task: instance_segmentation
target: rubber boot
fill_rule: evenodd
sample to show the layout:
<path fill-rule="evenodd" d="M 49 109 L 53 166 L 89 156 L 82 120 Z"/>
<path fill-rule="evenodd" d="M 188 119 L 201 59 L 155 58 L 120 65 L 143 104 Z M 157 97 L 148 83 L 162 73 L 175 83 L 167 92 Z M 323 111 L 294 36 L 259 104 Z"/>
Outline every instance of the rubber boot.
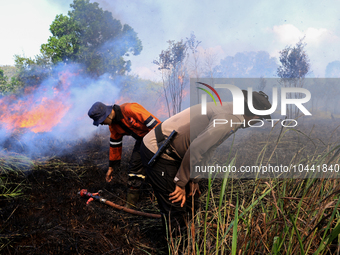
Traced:
<path fill-rule="evenodd" d="M 139 200 L 140 193 L 140 189 L 137 189 L 129 188 L 127 192 L 127 201 L 125 207 L 130 208 L 136 208 L 136 205 Z"/>

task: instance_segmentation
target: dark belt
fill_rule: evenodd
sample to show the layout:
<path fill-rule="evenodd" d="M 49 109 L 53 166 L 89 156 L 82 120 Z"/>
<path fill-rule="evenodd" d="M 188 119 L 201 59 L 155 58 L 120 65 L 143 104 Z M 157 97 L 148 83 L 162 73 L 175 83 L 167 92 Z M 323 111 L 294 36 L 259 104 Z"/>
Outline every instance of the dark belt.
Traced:
<path fill-rule="evenodd" d="M 162 132 L 161 127 L 162 123 L 156 126 L 155 131 L 155 132 L 157 143 L 158 148 L 160 147 L 165 140 L 164 134 Z M 182 160 L 175 152 L 173 148 L 170 145 L 165 149 L 164 153 L 173 159 L 177 161 L 181 161 Z"/>

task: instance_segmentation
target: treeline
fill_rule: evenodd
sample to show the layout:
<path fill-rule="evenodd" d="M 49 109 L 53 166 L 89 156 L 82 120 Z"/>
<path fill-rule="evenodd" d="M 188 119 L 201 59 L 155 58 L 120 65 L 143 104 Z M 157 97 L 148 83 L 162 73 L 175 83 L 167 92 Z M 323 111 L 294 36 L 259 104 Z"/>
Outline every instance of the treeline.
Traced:
<path fill-rule="evenodd" d="M 21 85 L 17 77 L 17 75 L 16 68 L 12 66 L 0 66 L 0 94 L 3 95 L 10 93 L 13 93 L 18 90 L 21 86 Z"/>
<path fill-rule="evenodd" d="M 92 3 L 88 0 L 74 0 L 70 6 L 71 8 L 67 15 L 59 14 L 49 27 L 52 34 L 49 38 L 47 43 L 41 45 L 40 54 L 31 59 L 23 56 L 15 55 L 15 71 L 10 80 L 2 68 L 0 74 L 0 90 L 1 94 L 14 93 L 20 93 L 20 89 L 29 86 L 39 85 L 43 80 L 52 75 L 56 66 L 74 64 L 79 65 L 82 73 L 93 78 L 98 78 L 104 74 L 108 74 L 112 79 L 116 76 L 126 75 L 131 69 L 131 61 L 125 59 L 126 56 L 140 54 L 142 47 L 142 43 L 137 34 L 129 25 L 123 24 L 118 20 L 113 18 L 112 13 L 104 10 L 96 2 Z"/>
<path fill-rule="evenodd" d="M 0 93 L 4 95 L 11 93 L 21 93 L 25 87 L 38 85 L 47 78 L 57 74 L 55 70 L 61 66 L 75 65 L 79 66 L 79 72 L 94 79 L 100 78 L 105 74 L 112 81 L 118 77 L 127 76 L 123 79 L 127 81 L 131 70 L 131 61 L 126 59 L 127 55 L 139 55 L 143 48 L 141 41 L 132 27 L 119 21 L 113 17 L 111 12 L 103 10 L 98 3 L 87 0 L 74 0 L 67 15 L 58 14 L 50 26 L 51 35 L 46 43 L 41 45 L 40 54 L 31 59 L 24 56 L 15 55 L 15 67 L 9 76 L 0 66 Z M 193 32 L 188 38 L 179 41 L 169 40 L 167 49 L 161 51 L 158 57 L 149 56 L 154 59 L 153 63 L 157 65 L 162 82 L 160 90 L 167 104 L 167 111 L 169 116 L 181 110 L 183 98 L 187 93 L 184 91 L 189 82 L 189 78 L 220 78 L 269 78 L 278 77 L 284 79 L 303 79 L 309 72 L 309 61 L 305 48 L 304 37 L 294 46 L 288 46 L 280 52 L 280 60 L 270 57 L 269 53 L 264 51 L 254 52 L 244 52 L 238 53 L 234 56 L 228 56 L 223 59 L 219 57 L 217 52 L 201 47 L 201 41 L 197 40 Z M 136 87 L 136 76 L 131 77 L 131 81 L 121 84 L 124 90 L 132 90 L 127 85 Z"/>

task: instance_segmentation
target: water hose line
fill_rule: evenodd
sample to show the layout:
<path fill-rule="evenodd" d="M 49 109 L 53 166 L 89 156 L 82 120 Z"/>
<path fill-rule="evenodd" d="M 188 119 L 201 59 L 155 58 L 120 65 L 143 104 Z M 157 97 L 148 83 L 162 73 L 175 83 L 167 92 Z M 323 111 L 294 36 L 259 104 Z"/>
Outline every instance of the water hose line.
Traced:
<path fill-rule="evenodd" d="M 116 209 L 124 211 L 128 213 L 142 216 L 146 217 L 155 218 L 161 218 L 161 214 L 158 214 L 148 213 L 132 209 L 122 206 L 116 204 L 101 197 L 100 197 L 99 193 L 91 193 L 86 190 L 87 189 L 83 189 L 77 193 L 82 197 L 89 197 L 89 198 L 87 202 L 88 205 L 91 201 L 96 200 L 100 202 L 110 206 Z"/>

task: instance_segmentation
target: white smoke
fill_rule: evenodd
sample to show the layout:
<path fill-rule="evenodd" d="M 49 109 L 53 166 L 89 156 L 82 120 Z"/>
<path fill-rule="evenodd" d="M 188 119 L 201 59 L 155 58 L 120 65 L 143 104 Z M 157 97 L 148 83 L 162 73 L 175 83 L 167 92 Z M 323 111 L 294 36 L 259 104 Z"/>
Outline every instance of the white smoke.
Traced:
<path fill-rule="evenodd" d="M 44 153 L 50 150 L 52 145 L 61 141 L 71 143 L 77 140 L 91 138 L 93 133 L 99 129 L 91 123 L 94 123 L 89 117 L 87 113 L 90 108 L 95 102 L 100 101 L 108 105 L 113 105 L 115 101 L 119 98 L 120 87 L 119 78 L 114 80 L 107 74 L 95 79 L 81 73 L 82 67 L 78 65 L 66 65 L 62 64 L 55 68 L 53 73 L 50 77 L 43 81 L 39 87 L 32 91 L 29 96 L 26 95 L 16 99 L 4 98 L 1 102 L 11 103 L 7 105 L 8 112 L 1 115 L 0 134 L 0 146 L 4 149 L 18 151 L 24 151 L 29 155 Z M 33 109 L 44 101 L 49 99 L 60 100 L 65 107 L 69 107 L 66 113 L 54 127 L 46 132 L 33 133 L 28 127 L 24 129 L 19 127 L 10 129 L 5 123 L 5 119 L 13 115 L 21 116 Z M 28 98 L 36 100 L 29 107 L 33 108 L 31 109 L 17 107 L 19 103 L 24 103 Z M 58 96 L 56 98 L 54 93 L 57 89 Z M 44 117 L 43 115 L 40 121 L 43 121 Z"/>

